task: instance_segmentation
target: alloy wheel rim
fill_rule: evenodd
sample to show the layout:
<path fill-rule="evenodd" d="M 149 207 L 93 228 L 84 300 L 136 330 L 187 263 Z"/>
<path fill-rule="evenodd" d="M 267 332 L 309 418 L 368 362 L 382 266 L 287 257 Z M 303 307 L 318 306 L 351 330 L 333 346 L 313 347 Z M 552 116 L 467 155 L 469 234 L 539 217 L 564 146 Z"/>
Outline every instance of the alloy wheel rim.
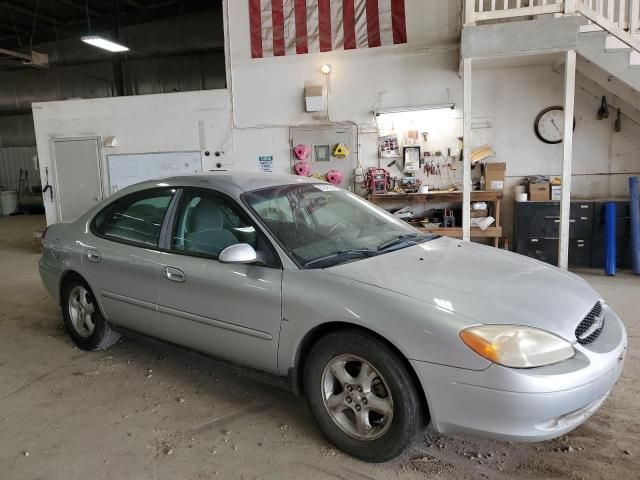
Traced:
<path fill-rule="evenodd" d="M 331 360 L 325 368 L 322 377 L 322 396 L 325 408 L 336 425 L 346 434 L 358 440 L 369 441 L 375 440 L 383 436 L 391 426 L 393 418 L 393 399 L 388 385 L 378 370 L 365 360 L 355 355 L 341 355 Z"/>
<path fill-rule="evenodd" d="M 76 286 L 71 291 L 69 295 L 69 303 L 68 307 L 70 320 L 76 333 L 82 337 L 87 338 L 91 336 L 95 329 L 95 322 L 93 317 L 95 313 L 95 308 L 90 294 L 86 288 L 82 286 Z"/>

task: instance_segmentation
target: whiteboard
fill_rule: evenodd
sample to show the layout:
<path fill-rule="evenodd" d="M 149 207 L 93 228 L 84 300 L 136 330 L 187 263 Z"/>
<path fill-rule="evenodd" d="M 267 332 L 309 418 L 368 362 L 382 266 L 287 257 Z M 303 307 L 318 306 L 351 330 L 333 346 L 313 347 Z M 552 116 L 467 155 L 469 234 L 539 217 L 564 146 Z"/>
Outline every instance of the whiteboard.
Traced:
<path fill-rule="evenodd" d="M 189 151 L 185 152 L 173 152 L 107 155 L 109 192 L 114 193 L 128 186 L 147 180 L 202 172 L 202 160 L 200 151 Z"/>

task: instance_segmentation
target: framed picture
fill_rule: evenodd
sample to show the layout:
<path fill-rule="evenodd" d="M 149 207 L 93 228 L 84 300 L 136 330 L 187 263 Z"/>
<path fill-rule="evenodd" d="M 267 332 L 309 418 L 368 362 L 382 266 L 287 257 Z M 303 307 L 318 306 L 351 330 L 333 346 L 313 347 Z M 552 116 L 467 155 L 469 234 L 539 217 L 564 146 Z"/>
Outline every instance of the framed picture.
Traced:
<path fill-rule="evenodd" d="M 400 150 L 398 136 L 396 135 L 388 135 L 386 136 L 379 137 L 379 149 L 381 158 L 395 158 L 400 157 Z"/>
<path fill-rule="evenodd" d="M 315 162 L 329 162 L 331 159 L 331 152 L 330 145 L 314 145 L 314 158 Z"/>
<path fill-rule="evenodd" d="M 415 171 L 419 170 L 420 166 L 421 148 L 418 146 L 405 146 L 403 149 L 403 166 L 405 171 Z"/>

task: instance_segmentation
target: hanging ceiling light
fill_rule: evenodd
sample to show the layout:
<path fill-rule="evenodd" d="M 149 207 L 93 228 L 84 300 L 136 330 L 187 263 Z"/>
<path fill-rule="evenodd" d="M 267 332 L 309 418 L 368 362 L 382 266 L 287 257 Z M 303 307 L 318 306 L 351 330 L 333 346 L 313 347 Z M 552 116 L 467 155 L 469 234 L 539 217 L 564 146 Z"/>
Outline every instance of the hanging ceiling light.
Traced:
<path fill-rule="evenodd" d="M 104 38 L 100 36 L 94 35 L 80 37 L 82 41 L 93 46 L 112 52 L 122 52 L 129 51 L 129 48 L 125 46 Z"/>

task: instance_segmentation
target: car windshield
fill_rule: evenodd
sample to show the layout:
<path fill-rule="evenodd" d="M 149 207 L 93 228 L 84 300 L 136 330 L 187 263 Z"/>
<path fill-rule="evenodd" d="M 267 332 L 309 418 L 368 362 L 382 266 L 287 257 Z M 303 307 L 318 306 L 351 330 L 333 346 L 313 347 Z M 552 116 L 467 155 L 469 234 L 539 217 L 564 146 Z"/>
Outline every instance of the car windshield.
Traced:
<path fill-rule="evenodd" d="M 324 268 L 386 253 L 430 240 L 437 237 L 423 234 L 378 207 L 351 193 L 328 184 L 298 184 L 268 188 L 246 193 L 243 198 L 292 258 L 304 268 Z"/>

